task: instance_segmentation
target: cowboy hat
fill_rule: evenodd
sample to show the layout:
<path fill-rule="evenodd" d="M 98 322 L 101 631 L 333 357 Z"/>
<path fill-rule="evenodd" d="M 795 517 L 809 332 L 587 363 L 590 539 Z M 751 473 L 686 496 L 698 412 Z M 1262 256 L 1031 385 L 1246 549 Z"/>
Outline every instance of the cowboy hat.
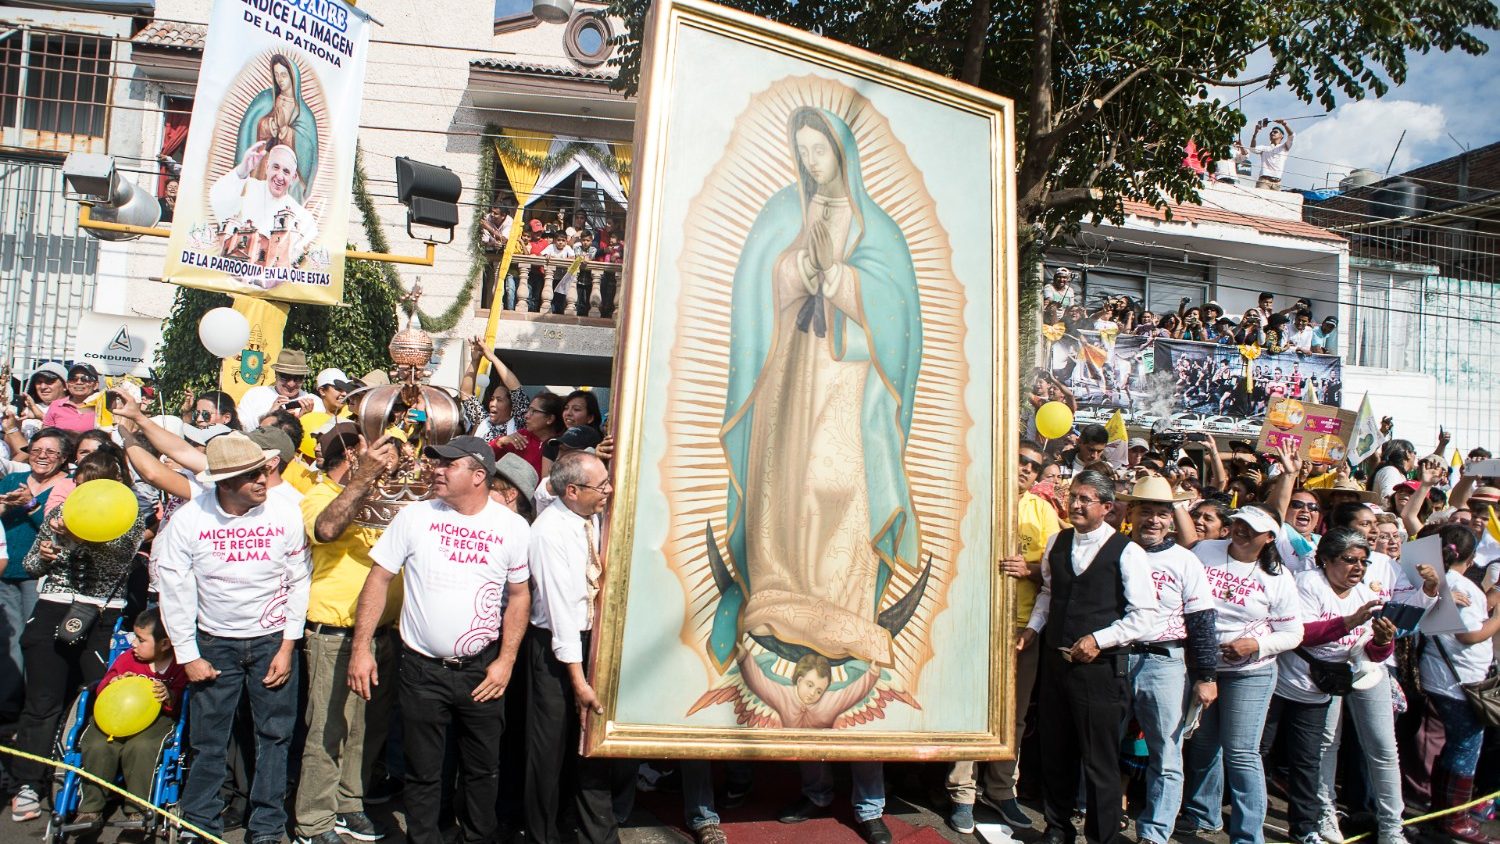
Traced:
<path fill-rule="evenodd" d="M 270 459 L 279 456 L 275 451 L 264 450 L 247 436 L 237 431 L 215 437 L 209 441 L 206 450 L 207 468 L 196 476 L 202 484 L 211 484 L 258 470 Z"/>
<path fill-rule="evenodd" d="M 1360 502 L 1368 504 L 1379 504 L 1381 500 L 1377 493 L 1366 489 L 1357 482 L 1350 478 L 1341 478 L 1331 486 L 1307 490 L 1315 495 L 1319 500 L 1320 505 L 1327 506 L 1328 499 L 1336 492 L 1347 492 L 1356 493 Z"/>
<path fill-rule="evenodd" d="M 1169 482 L 1164 478 L 1154 475 L 1149 475 L 1137 481 L 1129 494 L 1122 494 L 1117 497 L 1123 501 L 1169 504 L 1187 500 L 1193 497 L 1190 492 L 1174 493 Z"/>

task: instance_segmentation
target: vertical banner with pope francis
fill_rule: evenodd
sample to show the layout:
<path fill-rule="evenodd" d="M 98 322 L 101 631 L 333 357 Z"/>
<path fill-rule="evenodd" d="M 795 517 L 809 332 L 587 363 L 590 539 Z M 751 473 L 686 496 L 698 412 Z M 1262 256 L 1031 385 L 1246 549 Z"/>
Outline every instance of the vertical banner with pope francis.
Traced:
<path fill-rule="evenodd" d="M 368 41 L 369 18 L 341 0 L 216 0 L 206 41 L 164 274 L 166 280 L 187 286 L 287 301 L 328 305 L 341 301 L 350 199 Z"/>

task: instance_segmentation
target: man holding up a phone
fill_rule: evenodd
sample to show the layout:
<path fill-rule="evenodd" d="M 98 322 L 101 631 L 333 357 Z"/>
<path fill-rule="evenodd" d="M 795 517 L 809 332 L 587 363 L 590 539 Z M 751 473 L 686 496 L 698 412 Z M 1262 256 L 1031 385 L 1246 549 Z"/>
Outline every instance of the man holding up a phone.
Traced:
<path fill-rule="evenodd" d="M 293 349 L 283 349 L 273 365 L 274 383 L 250 388 L 239 401 L 239 417 L 248 430 L 257 427 L 265 416 L 284 408 L 299 416 L 314 409 L 316 397 L 303 389 L 306 377 L 311 373 L 304 352 Z"/>

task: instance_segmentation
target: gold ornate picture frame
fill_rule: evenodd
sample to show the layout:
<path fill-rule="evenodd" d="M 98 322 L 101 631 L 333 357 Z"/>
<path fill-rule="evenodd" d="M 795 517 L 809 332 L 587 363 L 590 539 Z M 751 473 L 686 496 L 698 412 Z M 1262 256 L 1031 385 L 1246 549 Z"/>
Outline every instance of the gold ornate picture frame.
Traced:
<path fill-rule="evenodd" d="M 997 759 L 1013 755 L 1014 600 L 996 562 L 1014 547 L 1017 374 L 1013 111 L 1004 98 L 825 39 L 698 0 L 662 0 L 648 23 L 635 142 L 636 160 L 611 422 L 617 445 L 601 609 L 594 631 L 593 679 L 605 711 L 587 722 L 586 752 L 605 756 L 867 760 Z"/>

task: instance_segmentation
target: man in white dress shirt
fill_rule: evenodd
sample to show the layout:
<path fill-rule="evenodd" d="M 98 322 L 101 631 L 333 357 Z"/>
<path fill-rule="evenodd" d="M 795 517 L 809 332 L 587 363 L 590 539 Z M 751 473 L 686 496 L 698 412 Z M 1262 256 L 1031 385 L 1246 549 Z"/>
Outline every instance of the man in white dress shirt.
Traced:
<path fill-rule="evenodd" d="M 1219 644 L 1216 629 L 1216 612 L 1203 565 L 1196 555 L 1173 540 L 1174 510 L 1183 496 L 1175 495 L 1168 480 L 1154 475 L 1141 479 L 1124 499 L 1128 500 L 1132 540 L 1145 550 L 1158 600 L 1157 622 L 1153 631 L 1132 647 L 1128 673 L 1131 709 L 1144 734 L 1149 760 L 1146 776 L 1146 805 L 1136 821 L 1138 841 L 1165 844 L 1171 837 L 1182 800 L 1184 714 L 1193 699 L 1206 708 L 1217 698 L 1216 671 Z"/>
<path fill-rule="evenodd" d="M 593 453 L 575 452 L 560 456 L 548 476 L 557 498 L 538 515 L 532 527 L 530 554 L 535 590 L 529 641 L 530 679 L 527 719 L 526 824 L 530 840 L 542 844 L 559 844 L 562 835 L 558 825 L 560 797 L 574 801 L 578 823 L 578 842 L 597 844 L 619 840 L 611 802 L 611 790 L 623 767 L 604 759 L 584 759 L 578 753 L 580 722 L 588 712 L 603 713 L 584 669 L 597 608 L 602 569 L 599 553 L 600 517 L 612 489 L 607 468 Z M 576 793 L 561 795 L 561 782 L 576 782 Z"/>
<path fill-rule="evenodd" d="M 408 814 L 408 839 L 415 844 L 441 844 L 445 839 L 438 824 L 449 726 L 458 725 L 459 780 L 465 810 L 460 813 L 465 843 L 476 844 L 498 840 L 497 806 L 500 750 L 505 710 L 503 695 L 509 686 L 530 609 L 528 553 L 530 530 L 523 517 L 489 498 L 489 483 L 496 470 L 491 447 L 479 438 L 464 436 L 423 450 L 434 466 L 432 491 L 438 498 L 406 505 L 369 552 L 374 561 L 359 597 L 349 673 L 349 686 L 367 702 L 380 679 L 372 643 L 392 579 L 403 573 L 404 593 L 399 626 L 403 649 L 399 686 L 407 774 L 404 798 Z"/>
<path fill-rule="evenodd" d="M 198 479 L 213 490 L 182 505 L 167 523 L 154 548 L 161 613 L 179 661 L 193 685 L 189 726 L 194 757 L 181 798 L 184 817 L 214 835 L 223 835 L 221 787 L 225 777 L 227 747 L 241 697 L 247 691 L 255 725 L 256 769 L 251 791 L 247 843 L 278 843 L 284 835 L 288 753 L 297 717 L 297 640 L 302 639 L 309 594 L 311 557 L 297 506 L 268 496 L 265 480 L 268 454 L 243 434 L 229 432 L 208 442 L 207 468 Z"/>
<path fill-rule="evenodd" d="M 313 216 L 291 195 L 290 190 L 299 181 L 298 164 L 295 149 L 282 143 L 268 148 L 268 141 L 261 141 L 250 147 L 239 165 L 216 180 L 210 190 L 210 203 L 214 216 L 221 221 L 236 218 L 252 224 L 261 235 L 270 235 L 277 226 L 277 215 L 284 211 L 290 214 L 291 239 L 288 254 L 292 265 L 301 257 L 307 246 L 318 237 L 318 228 Z M 254 179 L 251 175 L 263 159 L 266 163 L 265 180 Z"/>
<path fill-rule="evenodd" d="M 1070 488 L 1069 517 L 1072 526 L 1050 537 L 1043 555 L 1043 586 L 1017 649 L 1041 645 L 1040 711 L 1049 715 L 1039 722 L 1047 829 L 1045 844 L 1071 844 L 1075 835 L 1071 820 L 1081 767 L 1088 810 L 1083 829 L 1089 844 L 1114 844 L 1120 837 L 1122 802 L 1119 756 L 1127 710 L 1126 658 L 1131 644 L 1147 637 L 1155 629 L 1157 600 L 1146 552 L 1105 523 L 1116 497 L 1113 479 L 1091 469 L 1075 475 Z"/>

